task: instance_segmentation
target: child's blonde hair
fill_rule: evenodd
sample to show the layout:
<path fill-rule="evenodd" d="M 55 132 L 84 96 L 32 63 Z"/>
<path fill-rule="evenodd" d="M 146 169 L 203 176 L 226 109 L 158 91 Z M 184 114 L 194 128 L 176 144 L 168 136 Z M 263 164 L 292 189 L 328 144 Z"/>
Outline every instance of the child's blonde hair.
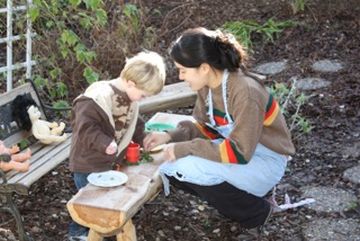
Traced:
<path fill-rule="evenodd" d="M 164 85 L 166 75 L 166 71 L 165 64 L 162 57 L 158 54 L 154 52 L 150 51 L 143 51 L 132 57 L 126 60 L 126 63 L 120 75 L 121 78 L 128 81 L 133 81 L 139 89 L 143 90 L 152 95 L 159 93 L 162 89 Z"/>

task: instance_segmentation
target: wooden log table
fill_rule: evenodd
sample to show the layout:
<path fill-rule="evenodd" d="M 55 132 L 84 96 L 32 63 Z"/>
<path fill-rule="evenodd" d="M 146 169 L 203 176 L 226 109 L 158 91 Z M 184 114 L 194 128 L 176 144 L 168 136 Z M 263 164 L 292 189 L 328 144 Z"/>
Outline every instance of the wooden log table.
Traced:
<path fill-rule="evenodd" d="M 110 188 L 99 187 L 89 184 L 78 192 L 67 204 L 68 210 L 73 220 L 82 225 L 90 228 L 88 241 L 102 241 L 103 237 L 112 236 L 116 236 L 118 241 L 136 241 L 136 231 L 131 219 L 142 206 L 142 205 L 156 196 L 162 188 L 162 182 L 159 173 L 159 166 L 161 166 L 163 153 L 152 154 L 154 161 L 138 165 L 124 167 L 121 171 L 128 175 L 128 180 L 124 185 Z M 193 120 L 191 116 L 161 113 L 157 113 L 149 121 L 149 123 L 164 123 L 176 126 L 179 121 L 186 120 Z"/>
<path fill-rule="evenodd" d="M 131 220 L 132 216 L 137 212 L 142 205 L 157 195 L 161 188 L 162 184 L 158 169 L 160 164 L 162 163 L 161 159 L 162 153 L 152 155 L 155 161 L 148 163 L 126 167 L 121 171 L 127 174 L 128 180 L 125 184 L 117 187 L 99 187 L 89 184 L 83 188 L 67 203 L 67 207 L 72 218 L 75 222 L 90 228 L 88 239 L 90 241 L 101 241 L 104 237 L 116 235 L 118 241 L 132 241 L 136 240 L 136 235 L 135 228 Z"/>

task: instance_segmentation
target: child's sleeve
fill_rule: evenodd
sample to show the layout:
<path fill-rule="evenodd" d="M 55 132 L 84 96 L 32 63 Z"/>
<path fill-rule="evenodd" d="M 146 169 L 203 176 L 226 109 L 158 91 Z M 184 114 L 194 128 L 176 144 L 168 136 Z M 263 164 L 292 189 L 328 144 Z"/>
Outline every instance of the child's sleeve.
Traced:
<path fill-rule="evenodd" d="M 145 123 L 142 117 L 139 115 L 136 125 L 136 127 L 135 131 L 133 135 L 133 141 L 142 145 L 143 141 L 143 140 L 145 137 Z"/>
<path fill-rule="evenodd" d="M 114 137 L 105 133 L 104 128 L 104 123 L 106 124 L 109 120 L 104 120 L 99 113 L 95 110 L 93 104 L 92 106 L 90 101 L 79 105 L 73 111 L 73 122 L 72 120 L 73 129 L 76 130 L 77 136 L 72 137 L 77 139 L 73 141 L 81 141 L 86 148 L 96 150 L 105 153 L 105 150 L 114 139 Z"/>

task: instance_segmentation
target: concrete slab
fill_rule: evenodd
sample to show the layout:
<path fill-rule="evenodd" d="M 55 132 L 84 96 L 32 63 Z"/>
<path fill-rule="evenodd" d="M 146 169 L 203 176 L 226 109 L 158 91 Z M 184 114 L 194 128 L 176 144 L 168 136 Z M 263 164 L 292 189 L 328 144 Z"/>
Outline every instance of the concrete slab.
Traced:
<path fill-rule="evenodd" d="M 326 59 L 324 60 L 316 61 L 312 66 L 313 70 L 321 72 L 336 72 L 340 70 L 344 67 L 342 63 L 336 60 L 332 60 Z"/>
<path fill-rule="evenodd" d="M 275 62 L 271 62 L 259 65 L 260 66 L 255 67 L 255 71 L 258 73 L 268 75 L 273 75 L 282 72 L 287 66 L 287 61 L 285 60 L 283 61 Z"/>
<path fill-rule="evenodd" d="M 319 187 L 307 186 L 301 189 L 303 193 L 302 198 L 315 198 L 316 202 L 306 206 L 313 210 L 323 212 L 338 212 L 345 211 L 353 207 L 357 201 L 357 197 L 353 193 L 346 191 L 342 189 L 330 187 Z"/>
<path fill-rule="evenodd" d="M 315 220 L 307 224 L 305 228 L 303 229 L 303 233 L 305 240 L 310 241 L 328 240 L 331 241 L 360 241 L 360 225 L 359 220 L 351 219 L 318 219 L 320 220 Z"/>

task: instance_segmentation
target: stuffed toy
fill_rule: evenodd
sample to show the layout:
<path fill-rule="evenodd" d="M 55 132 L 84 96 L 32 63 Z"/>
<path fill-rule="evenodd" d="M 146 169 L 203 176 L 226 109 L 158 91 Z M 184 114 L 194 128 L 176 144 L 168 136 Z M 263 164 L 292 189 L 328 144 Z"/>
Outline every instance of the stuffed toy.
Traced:
<path fill-rule="evenodd" d="M 35 138 L 39 140 L 41 142 L 45 144 L 50 144 L 54 142 L 61 142 L 66 140 L 67 139 L 67 135 L 65 133 L 61 135 L 65 127 L 65 124 L 61 121 L 59 125 L 55 122 L 51 122 L 45 121 L 40 119 L 41 115 L 41 113 L 37 107 L 33 105 L 29 107 L 28 111 L 27 111 L 32 124 L 32 132 Z"/>
<path fill-rule="evenodd" d="M 30 149 L 27 149 L 27 151 L 23 153 L 18 153 L 20 150 L 18 146 L 17 145 L 10 148 L 7 148 L 1 140 L 0 142 L 0 170 L 7 171 L 11 170 L 15 170 L 20 172 L 24 172 L 28 171 L 30 165 L 29 160 L 32 154 Z"/>
<path fill-rule="evenodd" d="M 41 113 L 38 108 L 34 100 L 28 95 L 24 94 L 16 97 L 12 103 L 12 115 L 14 119 L 20 128 L 29 131 L 31 130 L 34 137 L 44 144 L 50 144 L 56 142 L 61 142 L 67 140 L 67 135 L 62 133 L 65 127 L 65 125 L 62 121 L 59 125 L 55 122 L 49 122 L 41 119 Z"/>

